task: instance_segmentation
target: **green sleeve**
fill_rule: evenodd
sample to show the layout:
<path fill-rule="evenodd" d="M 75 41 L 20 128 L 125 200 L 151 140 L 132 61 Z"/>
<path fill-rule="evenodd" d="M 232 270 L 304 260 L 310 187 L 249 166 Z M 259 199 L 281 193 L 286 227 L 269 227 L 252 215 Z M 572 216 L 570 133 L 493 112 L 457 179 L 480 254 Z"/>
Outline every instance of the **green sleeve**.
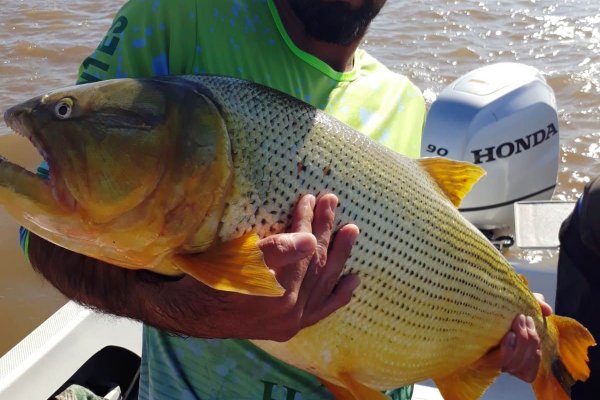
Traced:
<path fill-rule="evenodd" d="M 116 78 L 135 78 L 190 73 L 196 46 L 190 42 L 195 40 L 196 25 L 192 18 L 182 21 L 182 9 L 195 10 L 195 1 L 187 0 L 146 2 L 138 0 L 130 0 L 120 9 L 106 35 L 92 54 L 83 61 L 80 67 L 77 83 L 81 84 Z"/>

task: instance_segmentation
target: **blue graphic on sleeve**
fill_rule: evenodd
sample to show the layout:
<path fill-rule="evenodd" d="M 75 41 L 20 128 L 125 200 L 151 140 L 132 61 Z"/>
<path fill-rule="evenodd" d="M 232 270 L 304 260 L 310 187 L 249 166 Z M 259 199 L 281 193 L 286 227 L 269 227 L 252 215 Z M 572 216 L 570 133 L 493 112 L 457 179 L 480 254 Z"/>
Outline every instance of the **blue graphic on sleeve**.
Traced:
<path fill-rule="evenodd" d="M 158 76 L 165 75 L 169 75 L 169 70 L 168 59 L 166 53 L 163 53 L 158 56 L 152 60 L 152 63 L 153 73 Z"/>
<path fill-rule="evenodd" d="M 132 44 L 134 48 L 138 49 L 144 47 L 146 42 L 144 37 L 140 39 L 137 39 L 133 40 Z"/>

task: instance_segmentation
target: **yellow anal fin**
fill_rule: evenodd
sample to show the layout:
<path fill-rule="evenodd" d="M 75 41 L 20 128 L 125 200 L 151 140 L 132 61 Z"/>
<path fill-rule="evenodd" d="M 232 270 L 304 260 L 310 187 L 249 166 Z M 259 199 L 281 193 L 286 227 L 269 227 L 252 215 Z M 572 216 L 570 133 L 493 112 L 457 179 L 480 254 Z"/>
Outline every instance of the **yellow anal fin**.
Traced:
<path fill-rule="evenodd" d="M 336 400 L 355 400 L 356 398 L 350 391 L 342 387 L 332 383 L 326 380 L 319 378 L 320 382 L 331 392 Z"/>
<path fill-rule="evenodd" d="M 458 370 L 449 375 L 442 378 L 434 378 L 434 381 L 441 393 L 444 400 L 474 400 L 479 399 L 500 373 L 501 359 L 501 354 L 499 348 L 495 348 L 473 364 Z"/>
<path fill-rule="evenodd" d="M 254 233 L 249 233 L 237 239 L 222 243 L 209 249 L 205 252 L 196 254 L 180 254 L 172 257 L 171 262 L 182 271 L 214 289 L 252 295 L 274 297 L 282 296 L 286 291 L 277 281 L 272 271 L 266 266 L 262 253 L 257 244 L 259 237 Z"/>
<path fill-rule="evenodd" d="M 425 158 L 417 160 L 421 167 L 425 169 L 436 182 L 441 189 L 457 208 L 466 194 L 470 191 L 472 187 L 485 173 L 484 169 L 476 165 L 466 162 L 452 160 L 440 157 L 435 157 L 431 158 Z"/>
<path fill-rule="evenodd" d="M 343 388 L 351 397 L 342 397 L 338 398 L 336 394 L 336 400 L 389 400 L 389 397 L 377 390 L 364 385 L 355 380 L 349 373 L 343 373 L 339 375 L 340 382 L 341 381 L 345 387 Z M 343 395 L 342 391 L 339 395 Z"/>
<path fill-rule="evenodd" d="M 563 400 L 570 399 L 571 386 L 577 381 L 586 381 L 590 374 L 588 352 L 588 347 L 597 345 L 589 331 L 578 322 L 570 318 L 552 315 L 547 318 L 549 335 L 554 336 L 554 340 L 557 344 L 557 351 L 553 353 L 544 349 L 542 353 L 542 361 L 535 380 L 532 385 L 537 400 Z"/>

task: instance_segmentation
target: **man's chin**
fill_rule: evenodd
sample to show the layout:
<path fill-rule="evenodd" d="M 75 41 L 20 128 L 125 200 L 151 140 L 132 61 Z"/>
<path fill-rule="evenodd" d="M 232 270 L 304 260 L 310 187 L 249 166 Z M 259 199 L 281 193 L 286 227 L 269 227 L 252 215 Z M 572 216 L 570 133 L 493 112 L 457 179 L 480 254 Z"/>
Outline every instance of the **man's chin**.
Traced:
<path fill-rule="evenodd" d="M 325 32 L 316 32 L 306 31 L 307 35 L 321 42 L 332 44 L 340 46 L 348 46 L 352 44 L 361 39 L 364 35 L 366 29 L 361 30 L 355 30 L 350 33 L 346 34 L 341 33 L 341 31 Z"/>
<path fill-rule="evenodd" d="M 376 6 L 372 0 L 366 0 L 359 2 L 351 0 L 320 1 L 312 2 L 314 1 L 291 0 L 290 4 L 295 14 L 304 26 L 307 35 L 319 41 L 343 46 L 347 46 L 361 39 L 373 18 L 378 14 L 380 6 Z"/>

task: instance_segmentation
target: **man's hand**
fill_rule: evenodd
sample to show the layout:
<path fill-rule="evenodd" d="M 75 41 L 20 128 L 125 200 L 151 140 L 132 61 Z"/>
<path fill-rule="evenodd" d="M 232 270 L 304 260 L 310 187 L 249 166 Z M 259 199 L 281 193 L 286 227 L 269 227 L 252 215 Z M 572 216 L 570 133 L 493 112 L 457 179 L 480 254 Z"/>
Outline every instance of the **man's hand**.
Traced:
<path fill-rule="evenodd" d="M 301 329 L 314 324 L 348 303 L 354 290 L 361 283 L 357 275 L 340 276 L 351 249 L 359 233 L 358 228 L 354 225 L 346 225 L 337 232 L 331 245 L 335 212 L 338 201 L 334 195 L 328 194 L 317 200 L 311 194 L 302 198 L 296 208 L 293 219 L 291 233 L 272 236 L 262 240 L 259 245 L 264 253 L 266 264 L 274 270 L 279 282 L 286 288 L 283 302 L 279 302 L 280 310 L 271 310 L 290 322 L 290 330 L 283 328 L 282 339 L 287 340 Z"/>
<path fill-rule="evenodd" d="M 225 325 L 230 321 L 231 326 L 224 326 L 226 333 L 222 336 L 283 341 L 289 340 L 302 329 L 313 324 L 326 317 L 348 303 L 354 290 L 359 284 L 359 278 L 355 275 L 340 276 L 353 244 L 359 232 L 355 225 L 346 225 L 337 232 L 332 241 L 332 230 L 338 198 L 329 194 L 317 200 L 311 194 L 301 198 L 294 211 L 291 232 L 268 237 L 260 241 L 259 245 L 264 254 L 266 264 L 273 270 L 279 282 L 286 290 L 284 296 L 274 298 L 242 295 L 237 293 L 219 292 L 214 295 L 218 297 L 221 310 L 220 324 Z"/>
<path fill-rule="evenodd" d="M 501 343 L 500 348 L 502 363 L 502 371 L 507 372 L 516 377 L 526 382 L 532 382 L 536 377 L 541 359 L 540 339 L 535 327 L 533 319 L 520 314 L 514 319 L 510 330 L 504 337 Z M 534 293 L 540 305 L 543 316 L 548 316 L 552 314 L 552 309 L 544 300 L 543 295 Z"/>

